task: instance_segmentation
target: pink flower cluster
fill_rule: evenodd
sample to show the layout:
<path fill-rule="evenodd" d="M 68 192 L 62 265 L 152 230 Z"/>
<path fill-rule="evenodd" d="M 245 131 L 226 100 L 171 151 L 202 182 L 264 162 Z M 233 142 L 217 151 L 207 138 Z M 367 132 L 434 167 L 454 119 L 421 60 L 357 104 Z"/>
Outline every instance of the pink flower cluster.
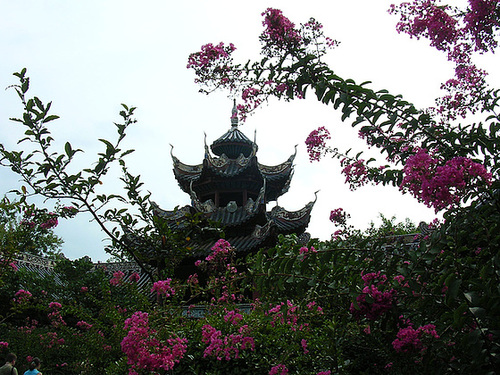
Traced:
<path fill-rule="evenodd" d="M 50 302 L 49 305 L 49 310 L 50 308 L 51 312 L 49 312 L 48 317 L 51 322 L 51 325 L 56 328 L 66 325 L 66 323 L 63 318 L 60 310 L 63 306 L 58 302 Z"/>
<path fill-rule="evenodd" d="M 64 345 L 65 342 L 64 338 L 60 338 L 58 337 L 57 332 L 48 332 L 44 335 L 39 335 L 41 342 L 42 346 L 47 348 L 50 349 L 57 346 Z"/>
<path fill-rule="evenodd" d="M 80 328 L 84 330 L 90 330 L 92 327 L 93 326 L 85 321 L 78 321 L 76 325 Z"/>
<path fill-rule="evenodd" d="M 309 248 L 304 246 L 299 249 L 299 255 L 303 255 L 303 258 L 300 260 L 302 261 L 306 258 L 308 254 L 317 253 L 317 250 L 312 246 Z"/>
<path fill-rule="evenodd" d="M 280 365 L 273 366 L 269 372 L 269 375 L 287 375 L 289 372 L 286 366 L 282 364 L 278 364 Z"/>
<path fill-rule="evenodd" d="M 123 279 L 125 275 L 122 271 L 118 271 L 113 273 L 113 276 L 110 280 L 110 284 L 114 286 L 120 285 L 123 281 Z"/>
<path fill-rule="evenodd" d="M 211 249 L 213 253 L 209 255 L 204 259 L 208 262 L 215 262 L 213 261 L 221 262 L 225 263 L 234 250 L 231 246 L 229 242 L 223 239 L 219 239 Z"/>
<path fill-rule="evenodd" d="M 47 215 L 51 216 L 44 222 L 39 225 L 40 228 L 43 229 L 50 229 L 56 227 L 58 224 L 58 219 L 57 214 L 51 212 Z"/>
<path fill-rule="evenodd" d="M 357 160 L 352 162 L 345 157 L 341 162 L 341 166 L 344 167 L 341 172 L 341 173 L 345 175 L 346 177 L 345 183 L 348 183 L 350 187 L 350 190 L 355 190 L 355 189 L 364 185 L 368 182 L 368 170 L 364 163 L 364 159 Z"/>
<path fill-rule="evenodd" d="M 439 6 L 435 4 L 436 0 L 428 0 L 424 1 L 415 1 L 412 3 L 405 3 L 401 4 L 401 20 L 397 25 L 397 31 L 406 33 L 415 38 L 426 37 L 431 41 L 431 45 L 440 50 L 446 50 L 449 44 L 454 43 L 458 37 L 457 22 L 454 18 L 447 13 L 448 7 L 444 6 Z M 394 12 L 397 8 L 393 6 L 390 11 Z"/>
<path fill-rule="evenodd" d="M 359 320 L 363 317 L 365 317 L 370 320 L 375 320 L 385 313 L 392 309 L 396 293 L 396 292 L 393 288 L 383 291 L 379 290 L 379 287 L 384 287 L 387 280 L 387 277 L 379 272 L 373 273 L 362 274 L 362 278 L 364 282 L 364 287 L 361 294 L 356 298 L 357 308 L 354 303 L 351 303 L 350 310 L 354 317 Z M 369 302 L 365 299 L 368 295 L 373 302 Z"/>
<path fill-rule="evenodd" d="M 263 43 L 281 48 L 286 47 L 297 46 L 301 41 L 301 37 L 299 33 L 295 28 L 295 25 L 287 17 L 283 16 L 282 11 L 278 9 L 269 8 L 261 14 L 264 18 L 263 25 L 265 29 L 260 38 Z"/>
<path fill-rule="evenodd" d="M 232 359 L 238 359 L 241 350 L 249 349 L 253 351 L 255 349 L 255 345 L 253 337 L 243 335 L 248 331 L 248 326 L 243 326 L 238 330 L 238 334 L 230 334 L 226 336 L 223 336 L 221 331 L 209 325 L 204 325 L 202 328 L 202 341 L 209 346 L 207 346 L 204 351 L 204 357 L 210 356 L 215 357 L 219 360 L 224 359 L 228 361 Z"/>
<path fill-rule="evenodd" d="M 309 325 L 308 323 L 299 324 L 299 306 L 293 304 L 291 301 L 287 300 L 285 308 L 285 302 L 282 302 L 269 309 L 265 314 L 272 317 L 271 326 L 274 327 L 279 324 L 289 326 L 292 331 L 301 331 L 307 329 Z M 317 313 L 322 314 L 322 310 L 319 308 Z M 313 309 L 311 308 L 308 310 L 313 311 Z"/>
<path fill-rule="evenodd" d="M 0 341 L 0 349 L 7 349 L 9 345 L 9 343 L 7 342 Z"/>
<path fill-rule="evenodd" d="M 127 356 L 129 367 L 129 375 L 138 375 L 137 370 L 145 370 L 153 372 L 162 371 L 169 371 L 182 359 L 187 349 L 187 339 L 176 337 L 171 337 L 163 342 L 157 338 L 157 332 L 149 327 L 149 314 L 138 311 L 125 321 L 124 329 L 129 331 L 121 343 L 122 350 Z"/>
<path fill-rule="evenodd" d="M 486 72 L 476 67 L 472 61 L 471 56 L 473 51 L 485 52 L 489 50 L 493 51 L 496 47 L 495 33 L 500 27 L 498 15 L 499 9 L 499 0 L 469 0 L 469 9 L 463 10 L 447 6 L 439 5 L 437 0 L 415 0 L 411 3 L 405 2 L 398 6 L 391 6 L 390 13 L 399 13 L 401 17 L 396 29 L 417 38 L 423 37 L 428 38 L 437 49 L 448 53 L 448 59 L 455 64 L 455 79 L 449 80 L 441 87 L 449 93 L 437 100 L 438 108 L 433 110 L 446 118 L 455 119 L 457 115 L 464 117 L 469 110 L 472 114 L 480 107 L 482 90 L 487 86 L 485 80 Z"/>
<path fill-rule="evenodd" d="M 491 182 L 492 175 L 486 171 L 484 166 L 464 157 L 456 157 L 444 162 L 438 159 L 434 158 L 424 149 L 419 149 L 416 153 L 408 158 L 403 171 L 404 177 L 400 186 L 400 190 L 408 191 L 415 197 L 429 207 L 434 207 L 436 212 L 450 206 L 458 204 L 462 198 L 468 191 L 481 185 L 489 185 Z"/>
<path fill-rule="evenodd" d="M 187 68 L 207 67 L 213 64 L 219 60 L 225 58 L 229 58 L 231 53 L 236 49 L 234 45 L 230 42 L 229 46 L 224 46 L 224 42 L 220 42 L 219 44 L 215 46 L 211 43 L 202 46 L 200 52 L 190 54 L 188 61 Z"/>
<path fill-rule="evenodd" d="M 224 320 L 225 322 L 229 322 L 234 325 L 237 325 L 243 318 L 243 316 L 236 310 L 227 311 L 225 308 L 226 315 L 224 316 Z"/>
<path fill-rule="evenodd" d="M 307 138 L 305 142 L 306 144 L 310 162 L 319 161 L 322 156 L 326 154 L 327 151 L 326 140 L 331 138 L 329 131 L 328 131 L 324 126 L 312 131 Z"/>
<path fill-rule="evenodd" d="M 129 277 L 129 280 L 132 282 L 137 283 L 140 279 L 140 275 L 136 272 L 132 273 Z"/>
<path fill-rule="evenodd" d="M 499 9 L 499 0 L 469 0 L 470 10 L 465 16 L 464 19 L 466 25 L 465 28 L 470 35 L 475 45 L 476 50 L 485 51 L 489 50 L 493 51 L 497 47 L 497 42 L 494 38 L 495 32 L 500 27 L 500 23 L 498 15 Z"/>
<path fill-rule="evenodd" d="M 23 289 L 19 289 L 15 294 L 14 302 L 16 302 L 20 304 L 28 302 L 28 301 L 32 296 L 31 292 L 28 291 Z"/>
<path fill-rule="evenodd" d="M 337 225 L 342 226 L 346 225 L 347 219 L 351 216 L 345 212 L 342 208 L 338 208 L 336 209 L 331 211 L 329 219 L 330 219 L 330 221 Z"/>
<path fill-rule="evenodd" d="M 404 353 L 412 351 L 417 351 L 425 349 L 421 340 L 423 335 L 429 337 L 438 339 L 439 337 L 436 331 L 436 327 L 432 324 L 428 324 L 420 327 L 415 330 L 411 325 L 405 328 L 401 328 L 397 334 L 397 338 L 392 342 L 393 347 L 397 352 Z"/>
<path fill-rule="evenodd" d="M 169 296 L 175 295 L 175 291 L 173 287 L 170 285 L 172 280 L 172 279 L 169 278 L 165 280 L 161 280 L 154 283 L 153 284 L 151 291 L 152 293 L 156 291 L 157 295 L 162 295 L 166 297 L 171 297 Z"/>

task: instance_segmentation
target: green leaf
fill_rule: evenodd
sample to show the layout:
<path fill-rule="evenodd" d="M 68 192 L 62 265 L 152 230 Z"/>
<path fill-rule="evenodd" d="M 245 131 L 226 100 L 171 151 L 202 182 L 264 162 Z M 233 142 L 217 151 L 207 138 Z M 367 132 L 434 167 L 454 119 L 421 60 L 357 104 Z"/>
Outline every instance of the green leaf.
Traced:
<path fill-rule="evenodd" d="M 55 120 L 59 118 L 59 116 L 55 115 L 50 115 L 48 116 L 42 120 L 42 123 L 47 123 L 51 121 Z"/>

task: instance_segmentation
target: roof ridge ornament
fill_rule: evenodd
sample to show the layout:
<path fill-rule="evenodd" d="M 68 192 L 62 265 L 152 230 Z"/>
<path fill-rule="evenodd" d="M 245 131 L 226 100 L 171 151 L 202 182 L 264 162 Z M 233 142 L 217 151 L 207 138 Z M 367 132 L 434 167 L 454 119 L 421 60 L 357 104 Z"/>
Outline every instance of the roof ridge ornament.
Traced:
<path fill-rule="evenodd" d="M 231 123 L 232 129 L 234 129 L 238 127 L 238 117 L 237 110 L 236 99 L 233 99 L 233 106 L 231 118 Z"/>

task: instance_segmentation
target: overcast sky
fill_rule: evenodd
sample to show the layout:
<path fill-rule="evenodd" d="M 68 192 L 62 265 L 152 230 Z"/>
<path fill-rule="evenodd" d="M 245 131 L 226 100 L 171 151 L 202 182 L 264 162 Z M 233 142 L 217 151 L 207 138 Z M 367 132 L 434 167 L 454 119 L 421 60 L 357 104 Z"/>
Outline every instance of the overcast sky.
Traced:
<path fill-rule="evenodd" d="M 341 42 L 340 46 L 329 53 L 327 62 L 338 75 L 360 82 L 370 80 L 374 89 L 387 89 L 394 94 L 401 94 L 418 107 L 428 107 L 439 94 L 439 84 L 452 76 L 452 67 L 443 55 L 430 48 L 426 41 L 411 40 L 395 31 L 396 18 L 386 13 L 391 1 L 374 0 L 326 1 L 249 1 L 195 0 L 186 2 L 150 0 L 136 1 L 120 0 L 52 1 L 32 0 L 16 1 L 0 0 L 0 88 L 16 83 L 12 73 L 26 67 L 31 78 L 31 94 L 53 103 L 53 113 L 62 117 L 50 126 L 60 152 L 68 139 L 75 148 L 86 150 L 78 159 L 79 166 L 87 166 L 96 160 L 100 138 L 114 139 L 114 121 L 119 121 L 120 102 L 136 107 L 138 123 L 128 131 L 126 147 L 137 149 L 128 159 L 131 171 L 142 176 L 144 188 L 152 193 L 152 199 L 166 210 L 189 203 L 189 196 L 181 191 L 173 175 L 169 143 L 174 146 L 174 153 L 184 164 L 202 163 L 204 131 L 210 144 L 229 129 L 232 101 L 223 92 L 207 96 L 199 93 L 192 72 L 186 69 L 188 55 L 207 43 L 232 42 L 238 48 L 233 57 L 243 62 L 250 58 L 257 58 L 259 47 L 258 37 L 262 30 L 262 12 L 269 7 L 278 8 L 297 25 L 313 17 L 323 23 L 325 33 Z M 291 211 L 300 209 L 314 198 L 314 192 L 320 190 L 309 229 L 312 236 L 327 240 L 335 229 L 328 219 L 331 209 L 342 207 L 351 214 L 353 226 L 365 228 L 382 213 L 387 217 L 410 218 L 415 222 L 433 220 L 434 212 L 394 188 L 366 186 L 352 193 L 346 186 L 336 159 L 309 164 L 304 141 L 310 131 L 320 126 L 326 126 L 332 134 L 332 147 L 363 147 L 349 124 L 340 122 L 340 114 L 312 98 L 288 103 L 273 101 L 250 117 L 241 129 L 251 140 L 256 130 L 259 162 L 272 166 L 285 161 L 299 144 L 295 170 L 290 191 L 279 199 L 279 205 Z M 108 259 L 103 249 L 105 236 L 89 216 L 81 215 L 71 221 L 62 221 L 56 231 L 65 241 L 63 252 L 72 259 L 88 255 L 95 261 Z M 21 107 L 13 90 L 0 90 L 0 142 L 12 146 L 20 136 L 18 129 L 7 119 L 21 115 Z M 0 194 L 21 186 L 15 175 L 3 168 L 0 172 Z M 103 188 L 113 192 L 119 184 L 116 177 L 106 180 Z M 483 68 L 493 67 L 499 60 L 488 56 L 480 59 Z M 498 72 L 490 69 L 489 81 L 494 86 L 500 86 Z"/>

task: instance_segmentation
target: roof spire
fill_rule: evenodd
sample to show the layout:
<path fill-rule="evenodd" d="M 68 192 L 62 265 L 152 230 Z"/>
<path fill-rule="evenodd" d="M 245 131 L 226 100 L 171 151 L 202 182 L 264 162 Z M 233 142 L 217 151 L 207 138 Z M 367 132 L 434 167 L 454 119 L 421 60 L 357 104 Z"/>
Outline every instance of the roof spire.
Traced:
<path fill-rule="evenodd" d="M 231 120 L 231 126 L 235 128 L 238 126 L 238 119 L 237 110 L 236 99 L 233 99 L 233 106 Z"/>

